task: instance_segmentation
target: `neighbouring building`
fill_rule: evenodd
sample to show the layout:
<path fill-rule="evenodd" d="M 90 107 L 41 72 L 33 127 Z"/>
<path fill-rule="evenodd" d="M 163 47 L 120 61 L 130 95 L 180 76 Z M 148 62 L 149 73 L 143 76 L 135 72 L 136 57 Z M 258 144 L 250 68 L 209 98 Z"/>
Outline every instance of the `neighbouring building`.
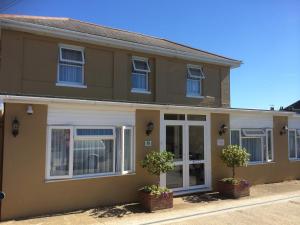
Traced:
<path fill-rule="evenodd" d="M 285 108 L 283 109 L 287 111 L 291 111 L 295 112 L 300 113 L 300 100 L 296 102 Z"/>
<path fill-rule="evenodd" d="M 5 220 L 112 204 L 137 201 L 137 190 L 145 184 L 157 182 L 172 189 L 176 195 L 213 190 L 217 180 L 230 175 L 230 171 L 221 161 L 219 156 L 223 147 L 231 143 L 245 147 L 252 156 L 247 168 L 239 168 L 236 174 L 254 184 L 275 182 L 300 178 L 300 116 L 294 112 L 230 108 L 230 70 L 241 66 L 241 61 L 232 59 L 162 39 L 65 18 L 6 15 L 0 15 L 0 98 L 4 105 L 4 113 L 0 118 L 0 189 L 7 195 L 1 202 L 1 219 Z M 160 180 L 151 176 L 140 166 L 140 162 L 148 152 L 165 150 L 175 153 L 175 171 L 161 175 Z"/>

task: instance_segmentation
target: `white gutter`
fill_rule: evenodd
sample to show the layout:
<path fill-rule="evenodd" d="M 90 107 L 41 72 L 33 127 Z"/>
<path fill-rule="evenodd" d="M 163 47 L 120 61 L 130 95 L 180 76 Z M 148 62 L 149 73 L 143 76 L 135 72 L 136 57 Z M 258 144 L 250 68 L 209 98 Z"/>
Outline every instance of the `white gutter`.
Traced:
<path fill-rule="evenodd" d="M 44 104 L 48 105 L 51 104 L 62 104 L 66 105 L 66 104 L 70 105 L 74 104 L 91 106 L 94 105 L 96 106 L 123 107 L 139 109 L 174 110 L 191 110 L 196 111 L 194 110 L 201 111 L 211 113 L 246 113 L 265 114 L 283 116 L 291 116 L 293 115 L 297 117 L 297 114 L 293 112 L 281 111 L 258 110 L 248 109 L 243 109 L 221 108 L 202 107 L 194 106 L 183 106 L 171 105 L 155 104 L 137 103 L 119 102 L 105 101 L 89 100 L 71 99 L 61 98 L 39 97 L 26 96 L 6 95 L 0 95 L 0 101 L 3 101 L 5 103 L 11 103 L 34 104 Z"/>
<path fill-rule="evenodd" d="M 62 38 L 81 42 L 84 41 L 90 43 L 108 46 L 111 47 L 124 49 L 141 52 L 145 53 L 156 54 L 169 57 L 173 57 L 188 60 L 200 62 L 204 62 L 216 64 L 229 66 L 232 68 L 236 68 L 240 66 L 242 62 L 228 59 L 213 59 L 195 54 L 183 51 L 148 45 L 132 42 L 116 39 L 95 35 L 74 31 L 58 28 L 24 22 L 16 21 L 8 19 L 0 19 L 0 27 L 10 29 L 27 32 L 31 32 L 36 34 Z"/>

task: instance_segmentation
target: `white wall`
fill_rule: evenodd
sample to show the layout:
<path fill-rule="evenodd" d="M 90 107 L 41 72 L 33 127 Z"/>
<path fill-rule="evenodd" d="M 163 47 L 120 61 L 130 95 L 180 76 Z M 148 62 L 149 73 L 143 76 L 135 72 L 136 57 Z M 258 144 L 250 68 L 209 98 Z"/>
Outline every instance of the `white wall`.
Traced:
<path fill-rule="evenodd" d="M 273 128 L 273 116 L 271 115 L 260 114 L 250 113 L 231 113 L 230 116 L 230 129 L 249 128 Z"/>
<path fill-rule="evenodd" d="M 127 111 L 118 109 L 120 110 L 105 107 L 97 106 L 82 106 L 76 105 L 68 106 L 58 105 L 48 105 L 48 117 L 47 119 L 48 125 L 91 125 L 89 126 L 98 125 L 103 125 L 122 126 L 126 125 L 135 126 L 135 111 L 133 110 L 129 111 L 127 108 Z"/>
<path fill-rule="evenodd" d="M 293 117 L 289 117 L 288 120 L 288 127 L 292 129 L 300 129 L 300 116 L 295 116 Z"/>

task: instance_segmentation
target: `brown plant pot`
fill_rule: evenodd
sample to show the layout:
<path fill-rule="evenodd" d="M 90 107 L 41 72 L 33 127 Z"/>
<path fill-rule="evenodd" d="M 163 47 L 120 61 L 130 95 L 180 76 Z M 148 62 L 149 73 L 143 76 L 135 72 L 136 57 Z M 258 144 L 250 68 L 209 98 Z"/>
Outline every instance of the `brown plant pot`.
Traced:
<path fill-rule="evenodd" d="M 241 181 L 237 184 L 233 184 L 219 180 L 217 186 L 218 192 L 223 196 L 233 198 L 238 198 L 248 196 L 250 195 L 250 186 L 249 182 L 245 181 Z"/>
<path fill-rule="evenodd" d="M 139 196 L 140 202 L 143 208 L 150 212 L 157 210 L 172 208 L 173 208 L 173 192 L 161 194 L 160 196 L 152 195 L 149 193 L 142 190 L 139 191 Z"/>

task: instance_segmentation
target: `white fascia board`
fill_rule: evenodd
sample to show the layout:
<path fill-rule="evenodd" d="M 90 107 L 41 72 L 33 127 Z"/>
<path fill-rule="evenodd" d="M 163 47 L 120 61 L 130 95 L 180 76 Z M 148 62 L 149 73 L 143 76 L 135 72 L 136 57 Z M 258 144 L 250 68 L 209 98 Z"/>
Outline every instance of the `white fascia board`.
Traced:
<path fill-rule="evenodd" d="M 125 49 L 145 53 L 156 54 L 164 56 L 177 58 L 199 62 L 203 62 L 221 65 L 230 66 L 231 68 L 235 68 L 239 67 L 243 63 L 240 61 L 235 61 L 228 59 L 213 59 L 206 57 L 200 57 L 196 54 L 190 53 L 183 51 L 169 49 L 155 46 L 151 46 L 143 44 L 132 42 L 116 39 L 100 36 L 85 33 L 58 28 L 17 21 L 6 19 L 0 19 L 0 27 L 21 31 L 28 32 L 36 33 L 37 34 L 55 37 L 77 41 L 91 43 L 100 45 L 104 45 L 109 47 Z"/>
<path fill-rule="evenodd" d="M 187 110 L 191 113 L 200 111 L 204 113 L 225 113 L 232 114 L 237 113 L 269 115 L 278 116 L 292 116 L 297 114 L 293 112 L 279 111 L 258 110 L 242 109 L 220 108 L 189 106 L 168 105 L 160 104 L 134 103 L 124 102 L 103 101 L 91 100 L 72 99 L 44 97 L 23 96 L 11 95 L 0 95 L 0 102 L 1 100 L 5 103 L 12 103 L 35 104 L 44 104 L 48 105 L 53 104 L 59 104 L 69 106 L 76 105 L 84 107 L 94 106 L 103 107 L 108 107 L 117 110 L 121 110 L 125 109 L 128 110 L 143 109 L 170 110 L 170 112 L 179 111 L 185 111 Z"/>

